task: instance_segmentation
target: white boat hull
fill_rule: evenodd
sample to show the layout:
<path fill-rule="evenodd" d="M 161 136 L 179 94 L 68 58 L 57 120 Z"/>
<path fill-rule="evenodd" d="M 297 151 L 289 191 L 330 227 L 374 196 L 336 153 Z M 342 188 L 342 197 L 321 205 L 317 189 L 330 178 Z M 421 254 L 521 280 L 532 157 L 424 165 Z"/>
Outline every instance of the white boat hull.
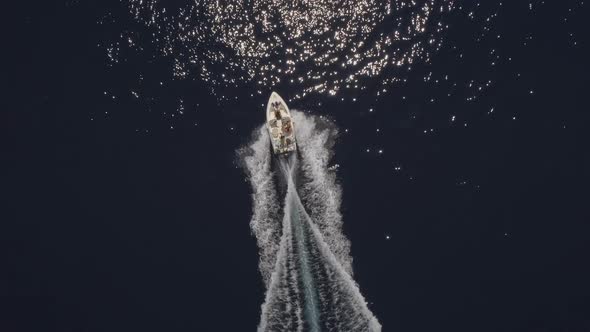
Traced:
<path fill-rule="evenodd" d="M 288 107 L 284 100 L 275 92 L 273 92 L 270 97 L 267 105 L 266 116 L 266 121 L 274 154 L 282 154 L 291 152 L 296 150 L 296 143 L 294 131 L 294 124 Z"/>

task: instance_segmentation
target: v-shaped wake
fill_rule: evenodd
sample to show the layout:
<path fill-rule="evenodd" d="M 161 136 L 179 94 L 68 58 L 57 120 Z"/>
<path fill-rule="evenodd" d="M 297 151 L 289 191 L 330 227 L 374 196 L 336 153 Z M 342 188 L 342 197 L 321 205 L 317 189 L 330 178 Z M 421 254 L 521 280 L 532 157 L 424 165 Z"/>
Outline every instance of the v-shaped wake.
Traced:
<path fill-rule="evenodd" d="M 284 189 L 277 188 L 274 178 L 272 158 L 268 146 L 268 135 L 264 129 L 260 130 L 259 135 L 244 153 L 243 160 L 253 188 L 254 211 L 251 226 L 260 247 L 260 268 L 267 287 L 266 297 L 263 305 L 258 331 L 355 331 L 381 331 L 381 326 L 371 312 L 352 277 L 351 263 L 348 240 L 342 235 L 340 209 L 340 189 L 336 184 L 334 175 L 329 172 L 327 167 L 336 130 L 332 124 L 324 120 L 293 111 L 300 153 L 277 157 L 275 166 L 277 178 Z M 285 194 L 282 209 L 279 203 L 279 193 Z"/>

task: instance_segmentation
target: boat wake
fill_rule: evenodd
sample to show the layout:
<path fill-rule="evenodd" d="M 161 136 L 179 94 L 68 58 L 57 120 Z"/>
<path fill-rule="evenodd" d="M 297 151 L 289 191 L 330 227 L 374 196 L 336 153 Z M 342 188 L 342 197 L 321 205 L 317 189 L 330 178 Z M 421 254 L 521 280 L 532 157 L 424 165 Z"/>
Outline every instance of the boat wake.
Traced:
<path fill-rule="evenodd" d="M 381 326 L 369 309 L 357 285 L 352 278 L 352 261 L 349 242 L 342 232 L 342 218 L 340 212 L 341 190 L 336 181 L 335 174 L 327 168 L 338 129 L 328 120 L 292 110 L 299 152 L 273 158 L 270 149 L 268 132 L 264 126 L 258 129 L 252 142 L 239 153 L 253 190 L 253 212 L 251 228 L 257 240 L 260 252 L 259 268 L 266 286 L 266 292 L 258 331 L 339 331 L 344 332 L 381 331 Z M 281 209 L 279 201 L 283 194 L 285 199 Z"/>

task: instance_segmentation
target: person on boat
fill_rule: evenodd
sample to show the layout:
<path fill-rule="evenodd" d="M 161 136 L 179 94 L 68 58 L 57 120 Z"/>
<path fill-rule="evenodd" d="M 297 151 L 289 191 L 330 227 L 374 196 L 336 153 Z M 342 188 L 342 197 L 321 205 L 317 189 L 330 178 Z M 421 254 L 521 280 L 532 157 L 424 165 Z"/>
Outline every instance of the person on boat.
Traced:
<path fill-rule="evenodd" d="M 290 135 L 291 131 L 291 124 L 289 120 L 288 119 L 284 121 L 283 128 L 283 132 L 287 134 L 288 135 Z"/>

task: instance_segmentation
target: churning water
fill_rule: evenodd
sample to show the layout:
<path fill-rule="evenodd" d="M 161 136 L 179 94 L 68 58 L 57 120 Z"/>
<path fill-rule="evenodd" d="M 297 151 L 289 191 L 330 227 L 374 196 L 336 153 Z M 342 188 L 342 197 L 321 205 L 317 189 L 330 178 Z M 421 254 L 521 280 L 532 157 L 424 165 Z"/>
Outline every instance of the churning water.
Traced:
<path fill-rule="evenodd" d="M 258 331 L 337 331 L 343 332 L 381 331 L 381 326 L 369 309 L 357 285 L 352 278 L 352 261 L 349 242 L 342 232 L 342 217 L 340 213 L 341 189 L 336 182 L 335 173 L 329 169 L 328 164 L 332 155 L 337 129 L 335 125 L 323 118 L 292 111 L 295 127 L 299 153 L 276 157 L 271 154 L 268 133 L 264 126 L 257 130 L 251 143 L 240 151 L 240 156 L 252 187 L 253 211 L 251 228 L 257 240 L 260 252 L 259 267 L 266 286 L 265 302 L 262 307 Z"/>

